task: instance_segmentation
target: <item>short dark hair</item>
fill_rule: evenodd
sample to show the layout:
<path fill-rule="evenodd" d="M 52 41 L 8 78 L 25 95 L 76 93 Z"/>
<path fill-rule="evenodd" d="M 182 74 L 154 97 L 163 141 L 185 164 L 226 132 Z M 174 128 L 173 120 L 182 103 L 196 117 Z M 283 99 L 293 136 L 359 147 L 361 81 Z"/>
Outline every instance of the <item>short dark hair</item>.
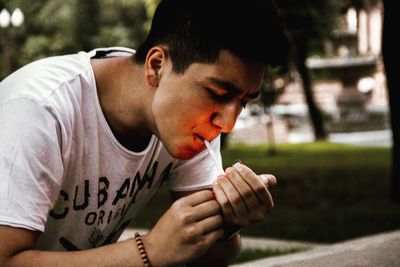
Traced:
<path fill-rule="evenodd" d="M 158 6 L 154 14 L 150 31 L 146 39 L 138 49 L 136 55 L 136 62 L 143 63 L 150 48 L 156 45 L 166 45 L 173 63 L 173 70 L 178 73 L 182 73 L 193 63 L 214 63 L 222 49 L 227 50 L 247 62 L 255 62 L 273 66 L 286 64 L 289 49 L 288 40 L 277 8 L 273 0 L 162 0 Z"/>

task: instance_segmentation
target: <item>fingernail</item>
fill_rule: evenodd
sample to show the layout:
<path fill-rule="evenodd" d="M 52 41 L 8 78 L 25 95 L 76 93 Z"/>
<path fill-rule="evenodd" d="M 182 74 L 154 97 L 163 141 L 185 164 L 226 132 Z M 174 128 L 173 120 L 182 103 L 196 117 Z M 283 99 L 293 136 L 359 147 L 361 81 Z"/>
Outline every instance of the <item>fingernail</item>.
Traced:
<path fill-rule="evenodd" d="M 239 160 L 238 159 L 234 165 L 233 163 L 233 165 L 232 168 L 233 166 L 236 170 L 240 170 L 242 167 L 242 162 Z"/>
<path fill-rule="evenodd" d="M 238 164 L 242 164 L 241 160 L 239 159 L 237 159 L 234 165 Z"/>
<path fill-rule="evenodd" d="M 242 165 L 242 162 L 239 160 L 237 160 L 233 166 L 234 167 L 237 169 L 241 167 L 240 166 Z"/>

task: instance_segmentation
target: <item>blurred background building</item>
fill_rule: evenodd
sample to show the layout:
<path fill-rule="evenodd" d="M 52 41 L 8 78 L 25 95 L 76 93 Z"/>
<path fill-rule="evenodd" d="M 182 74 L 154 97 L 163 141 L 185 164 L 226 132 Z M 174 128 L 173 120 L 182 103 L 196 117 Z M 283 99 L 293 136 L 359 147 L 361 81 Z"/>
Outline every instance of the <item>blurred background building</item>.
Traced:
<path fill-rule="evenodd" d="M 382 5 L 376 4 L 367 10 L 350 7 L 343 11 L 339 26 L 334 32 L 331 38 L 324 43 L 324 53 L 321 55 L 309 57 L 306 63 L 312 74 L 312 89 L 317 106 L 321 109 L 325 128 L 328 134 L 328 139 L 334 139 L 337 133 L 363 132 L 365 136 L 370 132 L 374 132 L 376 139 L 385 139 L 385 145 L 390 145 L 388 100 L 385 76 L 381 53 L 382 28 L 383 16 Z M 302 86 L 300 74 L 295 70 L 290 73 L 290 79 L 278 78 L 277 82 L 282 84 L 283 89 L 270 109 L 270 115 L 263 113 L 262 103 L 254 102 L 242 112 L 236 125 L 230 137 L 230 142 L 251 142 L 255 143 L 264 142 L 272 139 L 267 135 L 273 135 L 273 142 L 301 142 L 314 140 L 312 128 L 309 118 L 309 111 Z M 272 132 L 267 129 L 272 125 Z"/>

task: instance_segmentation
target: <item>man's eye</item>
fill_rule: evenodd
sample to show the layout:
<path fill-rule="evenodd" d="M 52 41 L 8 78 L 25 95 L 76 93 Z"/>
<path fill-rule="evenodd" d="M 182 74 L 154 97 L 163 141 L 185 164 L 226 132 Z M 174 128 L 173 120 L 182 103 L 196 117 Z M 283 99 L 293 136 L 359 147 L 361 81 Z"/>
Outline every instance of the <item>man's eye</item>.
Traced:
<path fill-rule="evenodd" d="M 234 95 L 228 92 L 221 92 L 213 90 L 209 88 L 206 88 L 206 89 L 213 99 L 214 99 L 219 102 L 222 102 L 230 100 L 234 97 Z"/>
<path fill-rule="evenodd" d="M 221 93 L 213 90 L 209 88 L 206 88 L 206 89 L 213 99 L 218 102 L 226 102 L 232 100 L 236 95 L 232 93 L 227 92 Z M 244 109 L 249 101 L 249 99 L 245 98 L 240 100 L 242 106 Z"/>

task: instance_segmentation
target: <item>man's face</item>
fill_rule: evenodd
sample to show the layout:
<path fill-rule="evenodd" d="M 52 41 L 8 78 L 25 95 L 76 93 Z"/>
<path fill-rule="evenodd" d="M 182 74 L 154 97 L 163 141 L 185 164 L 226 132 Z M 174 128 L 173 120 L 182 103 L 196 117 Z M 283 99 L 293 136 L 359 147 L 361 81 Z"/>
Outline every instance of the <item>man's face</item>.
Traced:
<path fill-rule="evenodd" d="M 259 88 L 264 70 L 262 64 L 252 64 L 246 63 L 227 51 L 221 51 L 217 62 L 213 64 L 206 64 L 194 63 L 182 74 L 172 73 L 172 65 L 164 71 L 154 95 L 151 110 L 156 133 L 172 156 L 181 159 L 189 159 L 205 149 L 204 140 L 210 141 L 217 137 L 221 132 L 228 133 L 233 129 L 236 120 L 244 105 L 259 94 Z"/>

